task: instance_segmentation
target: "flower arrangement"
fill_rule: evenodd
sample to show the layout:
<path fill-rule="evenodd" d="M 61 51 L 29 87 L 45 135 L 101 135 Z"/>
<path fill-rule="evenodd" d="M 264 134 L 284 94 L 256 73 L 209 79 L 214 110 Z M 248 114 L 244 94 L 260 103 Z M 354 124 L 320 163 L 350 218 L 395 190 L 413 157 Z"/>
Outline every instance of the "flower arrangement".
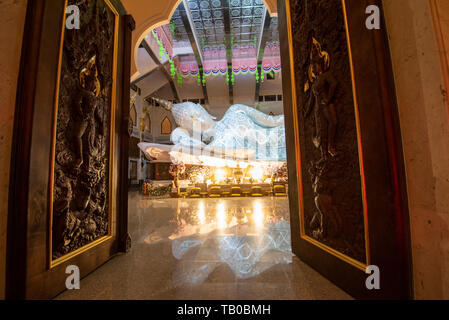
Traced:
<path fill-rule="evenodd" d="M 191 181 L 193 184 L 202 183 L 210 178 L 211 174 L 211 170 L 209 167 L 197 166 L 191 166 L 187 176 L 185 178 Z"/>
<path fill-rule="evenodd" d="M 155 197 L 161 197 L 167 195 L 171 190 L 171 185 L 167 186 L 154 186 L 147 182 L 146 181 L 143 185 L 143 195 L 147 195 Z"/>
<path fill-rule="evenodd" d="M 172 164 L 169 170 L 170 174 L 177 180 L 188 180 L 194 184 L 198 183 L 202 183 L 210 178 L 212 174 L 211 168 L 210 167 L 195 165 L 190 165 L 186 166 L 183 162 L 178 164 Z"/>
<path fill-rule="evenodd" d="M 284 183 L 288 182 L 288 171 L 287 162 L 280 167 L 277 168 L 274 173 L 274 179 L 272 179 L 276 182 L 280 182 Z"/>
<path fill-rule="evenodd" d="M 176 177 L 181 178 L 181 177 L 186 171 L 186 167 L 184 163 L 181 162 L 177 164 L 171 164 L 169 171 L 169 172 L 172 176 L 176 178 Z"/>

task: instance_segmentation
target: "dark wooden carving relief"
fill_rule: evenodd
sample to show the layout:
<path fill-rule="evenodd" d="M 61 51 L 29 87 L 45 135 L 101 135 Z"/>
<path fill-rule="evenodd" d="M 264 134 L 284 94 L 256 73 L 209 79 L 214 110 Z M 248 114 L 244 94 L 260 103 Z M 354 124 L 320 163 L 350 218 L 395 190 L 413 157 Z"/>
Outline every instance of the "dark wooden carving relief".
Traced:
<path fill-rule="evenodd" d="M 109 234 L 109 207 L 111 136 L 113 83 L 116 17 L 114 13 L 104 0 L 80 1 L 69 0 L 67 5 L 79 5 L 81 24 L 80 29 L 64 30 L 60 76 L 59 96 L 56 119 L 53 183 L 52 242 L 52 260 L 57 259 Z"/>
<path fill-rule="evenodd" d="M 302 182 L 304 215 L 301 222 L 306 236 L 310 237 L 333 249 L 361 262 L 366 262 L 364 219 L 360 164 L 359 159 L 357 126 L 344 14 L 341 0 L 291 0 L 292 35 L 294 55 L 294 71 L 296 82 L 299 134 L 301 156 Z"/>

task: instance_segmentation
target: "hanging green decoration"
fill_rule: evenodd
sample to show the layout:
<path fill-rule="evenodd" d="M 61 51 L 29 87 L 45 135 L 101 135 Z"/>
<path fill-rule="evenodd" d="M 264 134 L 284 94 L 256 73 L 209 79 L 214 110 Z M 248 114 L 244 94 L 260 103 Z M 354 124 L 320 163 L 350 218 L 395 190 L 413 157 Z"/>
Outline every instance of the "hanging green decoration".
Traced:
<path fill-rule="evenodd" d="M 163 44 L 157 37 L 156 40 L 157 38 L 157 43 L 159 47 L 159 54 L 160 60 L 162 60 L 165 54 L 165 50 L 163 46 Z"/>
<path fill-rule="evenodd" d="M 260 74 L 261 80 L 262 84 L 263 83 L 265 78 L 265 75 L 262 69 L 261 71 L 261 76 Z"/>
<path fill-rule="evenodd" d="M 170 63 L 170 71 L 173 79 L 175 77 L 176 71 L 176 70 L 173 60 L 170 59 L 169 61 Z"/>
<path fill-rule="evenodd" d="M 170 28 L 172 33 L 173 39 L 175 36 L 175 27 L 176 29 L 174 21 L 171 21 L 170 24 Z"/>
<path fill-rule="evenodd" d="M 258 37 L 254 36 L 254 44 L 257 45 L 257 38 Z"/>

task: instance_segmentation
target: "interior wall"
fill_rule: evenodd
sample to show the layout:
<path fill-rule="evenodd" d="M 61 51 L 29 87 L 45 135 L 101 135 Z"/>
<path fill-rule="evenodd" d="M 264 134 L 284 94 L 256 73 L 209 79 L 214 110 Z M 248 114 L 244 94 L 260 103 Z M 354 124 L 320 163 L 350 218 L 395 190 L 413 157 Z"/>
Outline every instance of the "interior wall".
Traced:
<path fill-rule="evenodd" d="M 447 90 L 449 87 L 449 1 L 443 0 L 430 0 L 431 9 L 434 23 L 435 30 L 443 73 L 443 77 L 445 85 L 446 91 L 446 106 L 449 114 L 449 100 L 447 97 Z"/>
<path fill-rule="evenodd" d="M 411 228 L 415 299 L 449 299 L 449 129 L 449 115 L 446 106 L 447 99 L 444 78 L 444 70 L 442 66 L 436 33 L 432 19 L 431 0 L 383 0 L 384 10 L 389 37 L 395 78 L 406 168 Z M 439 15 L 446 28 L 445 35 L 449 35 L 449 7 L 446 0 L 438 0 L 441 4 L 445 2 L 444 10 Z M 447 52 L 441 52 L 446 56 Z"/>
<path fill-rule="evenodd" d="M 4 299 L 5 295 L 5 271 L 6 249 L 6 232 L 8 205 L 9 175 L 11 150 L 14 116 L 16 92 L 20 60 L 21 52 L 23 31 L 25 19 L 27 0 L 4 0 L 0 2 L 0 21 L 2 21 L 2 26 L 0 29 L 0 101 L 2 101 L 1 107 L 0 128 L 0 299 Z"/>

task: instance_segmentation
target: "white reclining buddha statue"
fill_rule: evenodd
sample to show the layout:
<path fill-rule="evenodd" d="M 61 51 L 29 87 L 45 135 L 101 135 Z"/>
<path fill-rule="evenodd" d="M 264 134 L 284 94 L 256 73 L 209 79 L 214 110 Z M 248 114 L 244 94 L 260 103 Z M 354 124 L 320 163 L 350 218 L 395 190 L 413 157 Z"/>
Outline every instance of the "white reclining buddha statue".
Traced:
<path fill-rule="evenodd" d="M 251 107 L 238 104 L 231 106 L 220 121 L 216 121 L 215 117 L 211 116 L 201 105 L 190 102 L 175 104 L 161 99 L 153 98 L 163 107 L 171 111 L 176 122 L 179 127 L 174 130 L 171 135 L 172 146 L 148 143 L 140 143 L 139 146 L 144 153 L 152 158 L 168 160 L 167 152 L 174 163 L 181 162 L 188 164 L 200 164 L 211 158 L 218 159 L 255 161 L 286 161 L 286 153 L 284 116 L 270 116 Z"/>

